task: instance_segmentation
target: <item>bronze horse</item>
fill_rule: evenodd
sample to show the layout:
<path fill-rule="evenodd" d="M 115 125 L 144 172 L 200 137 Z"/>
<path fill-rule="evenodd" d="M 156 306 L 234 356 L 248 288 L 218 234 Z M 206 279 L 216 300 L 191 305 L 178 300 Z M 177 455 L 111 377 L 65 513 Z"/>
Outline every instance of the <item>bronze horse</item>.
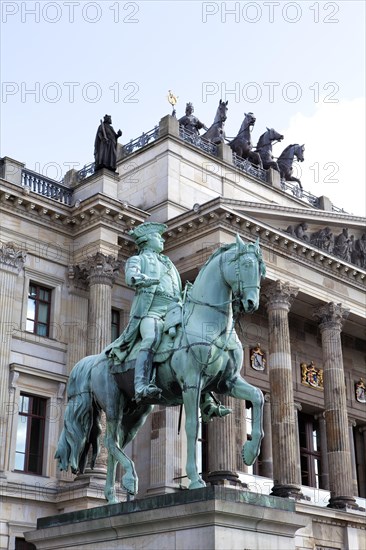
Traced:
<path fill-rule="evenodd" d="M 292 166 L 293 166 L 294 157 L 296 157 L 298 161 L 303 162 L 304 160 L 304 152 L 305 146 L 297 144 L 292 144 L 287 146 L 278 158 L 277 161 L 281 177 L 281 179 L 288 181 L 294 181 L 298 183 L 301 190 L 303 189 L 301 182 L 299 179 L 292 175 L 293 170 Z"/>
<path fill-rule="evenodd" d="M 267 126 L 267 131 L 261 135 L 257 144 L 256 149 L 260 156 L 263 164 L 264 169 L 272 168 L 279 172 L 279 167 L 272 154 L 272 142 L 277 141 L 281 141 L 284 137 L 284 136 L 275 131 L 272 127 L 270 130 Z"/>
<path fill-rule="evenodd" d="M 260 168 L 263 168 L 261 158 L 258 152 L 252 151 L 253 147 L 251 140 L 251 132 L 254 126 L 256 119 L 253 113 L 249 112 L 250 113 L 244 113 L 245 117 L 242 123 L 239 131 L 237 135 L 229 144 L 233 152 L 240 157 L 244 159 L 248 159 L 252 163 Z"/>
<path fill-rule="evenodd" d="M 218 108 L 217 109 L 214 121 L 209 130 L 200 137 L 215 144 L 219 144 L 224 142 L 225 138 L 224 125 L 227 118 L 228 102 L 223 101 L 220 99 Z"/>

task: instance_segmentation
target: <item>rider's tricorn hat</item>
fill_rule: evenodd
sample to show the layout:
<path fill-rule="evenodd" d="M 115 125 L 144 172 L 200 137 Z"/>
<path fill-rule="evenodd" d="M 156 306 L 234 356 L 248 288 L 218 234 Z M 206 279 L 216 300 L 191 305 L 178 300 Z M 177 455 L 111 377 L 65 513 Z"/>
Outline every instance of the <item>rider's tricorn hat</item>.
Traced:
<path fill-rule="evenodd" d="M 168 229 L 167 225 L 159 223 L 153 222 L 144 223 L 129 231 L 129 233 L 135 241 L 137 245 L 139 245 L 148 240 L 149 236 L 155 233 L 159 233 L 161 235 Z"/>

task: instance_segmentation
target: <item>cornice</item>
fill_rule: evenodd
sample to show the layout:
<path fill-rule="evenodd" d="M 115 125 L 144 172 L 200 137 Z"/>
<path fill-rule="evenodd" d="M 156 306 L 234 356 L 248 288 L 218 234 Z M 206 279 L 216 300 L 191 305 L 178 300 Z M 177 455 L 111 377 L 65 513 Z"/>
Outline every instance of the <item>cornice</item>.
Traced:
<path fill-rule="evenodd" d="M 147 220 L 150 214 L 125 202 L 120 201 L 99 193 L 83 201 L 78 201 L 72 206 L 64 205 L 36 193 L 24 194 L 21 187 L 5 182 L 0 185 L 0 203 L 4 211 L 6 210 L 10 213 L 33 221 L 41 225 L 71 236 L 78 233 L 83 228 L 88 229 L 96 223 L 112 227 L 120 231 L 129 230 L 136 224 L 140 224 Z"/>
<path fill-rule="evenodd" d="M 233 234 L 237 232 L 254 240 L 259 236 L 262 247 L 299 263 L 303 263 L 322 273 L 326 273 L 335 279 L 344 281 L 360 288 L 364 288 L 366 284 L 366 271 L 354 265 L 348 263 L 319 249 L 304 241 L 300 240 L 285 232 L 274 228 L 247 215 L 228 208 L 223 200 L 216 199 L 200 207 L 200 211 L 185 213 L 168 222 L 166 250 L 173 248 L 175 244 L 179 245 L 182 241 L 197 240 L 197 237 L 219 228 L 227 230 Z"/>

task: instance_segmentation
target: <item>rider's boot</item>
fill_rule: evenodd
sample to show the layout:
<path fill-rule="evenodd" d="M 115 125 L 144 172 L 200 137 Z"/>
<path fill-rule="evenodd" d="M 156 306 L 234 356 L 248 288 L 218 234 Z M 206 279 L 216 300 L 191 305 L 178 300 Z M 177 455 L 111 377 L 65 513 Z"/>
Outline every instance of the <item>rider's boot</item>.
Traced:
<path fill-rule="evenodd" d="M 215 401 L 209 393 L 203 395 L 203 400 L 200 404 L 202 421 L 206 423 L 210 421 L 215 417 L 223 417 L 231 413 L 232 413 L 232 409 L 226 407 Z"/>
<path fill-rule="evenodd" d="M 152 383 L 150 381 L 152 367 L 153 353 L 151 350 L 140 350 L 136 361 L 134 378 L 135 392 L 135 401 L 138 402 L 146 398 L 159 398 L 162 390 Z"/>

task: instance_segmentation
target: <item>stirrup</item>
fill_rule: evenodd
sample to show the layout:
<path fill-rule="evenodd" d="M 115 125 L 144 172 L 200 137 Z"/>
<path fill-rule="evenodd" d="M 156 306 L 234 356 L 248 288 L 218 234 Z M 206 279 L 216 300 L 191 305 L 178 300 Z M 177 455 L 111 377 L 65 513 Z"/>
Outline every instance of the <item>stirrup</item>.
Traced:
<path fill-rule="evenodd" d="M 144 387 L 141 391 L 137 392 L 136 393 L 134 399 L 137 403 L 144 399 L 149 398 L 160 398 L 161 392 L 162 394 L 162 389 L 158 388 L 156 385 L 152 384 L 148 384 L 148 385 Z"/>
<path fill-rule="evenodd" d="M 228 408 L 223 405 L 219 404 L 208 403 L 202 410 L 201 408 L 201 413 L 202 421 L 206 423 L 210 422 L 215 417 L 223 417 L 227 415 L 232 413 L 232 409 Z"/>

